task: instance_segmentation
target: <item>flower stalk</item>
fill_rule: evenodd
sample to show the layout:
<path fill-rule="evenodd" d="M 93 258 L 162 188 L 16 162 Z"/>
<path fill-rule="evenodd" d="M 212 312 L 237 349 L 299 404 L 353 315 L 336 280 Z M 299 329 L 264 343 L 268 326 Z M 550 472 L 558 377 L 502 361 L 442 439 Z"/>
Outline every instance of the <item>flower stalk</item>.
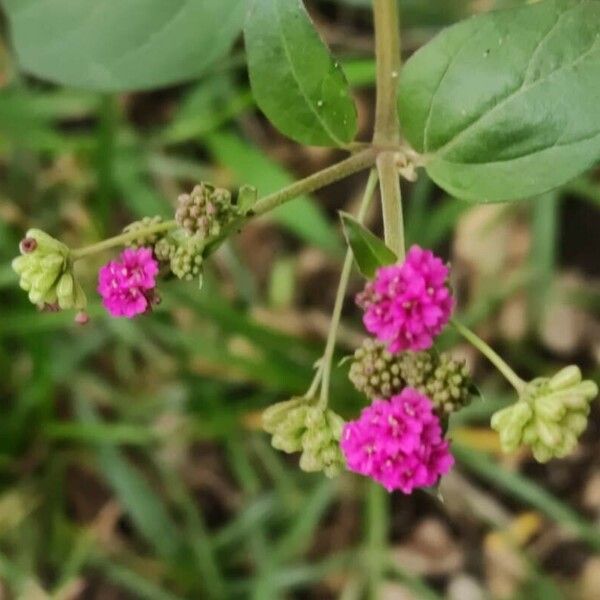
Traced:
<path fill-rule="evenodd" d="M 521 394 L 525 388 L 526 382 L 518 376 L 510 366 L 483 340 L 471 330 L 456 320 L 451 318 L 451 323 L 459 333 L 486 357 L 510 383 L 514 387 L 518 394 Z"/>
<path fill-rule="evenodd" d="M 336 296 L 327 339 L 323 357 L 320 364 L 321 374 L 321 385 L 319 403 L 321 407 L 325 407 L 328 402 L 333 353 L 334 352 L 341 315 L 352 266 L 353 260 L 353 253 L 349 246 L 346 252 Z M 372 199 L 378 178 L 376 169 L 372 169 L 369 176 L 357 216 L 359 222 L 363 221 Z"/>

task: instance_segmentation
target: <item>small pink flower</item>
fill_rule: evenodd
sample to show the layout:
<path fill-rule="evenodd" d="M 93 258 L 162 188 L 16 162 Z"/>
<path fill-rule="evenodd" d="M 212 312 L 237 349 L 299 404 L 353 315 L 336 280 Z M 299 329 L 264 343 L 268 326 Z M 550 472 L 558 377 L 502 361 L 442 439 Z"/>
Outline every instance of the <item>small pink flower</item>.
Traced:
<path fill-rule="evenodd" d="M 102 267 L 99 272 L 98 291 L 103 299 L 103 304 L 112 316 L 131 318 L 139 314 L 146 312 L 152 303 L 158 270 L 158 263 L 154 258 L 151 250 L 147 248 L 134 249 L 128 248 L 122 252 L 119 260 L 111 261 Z"/>
<path fill-rule="evenodd" d="M 379 268 L 374 279 L 366 284 L 365 288 L 357 297 L 357 303 L 364 311 L 363 322 L 367 330 L 383 342 L 387 342 L 389 351 L 394 353 L 407 350 L 418 351 L 430 348 L 433 343 L 433 338 L 440 334 L 450 317 L 454 307 L 454 301 L 447 283 L 449 272 L 448 267 L 430 251 L 415 245 L 410 248 L 403 263 Z"/>
<path fill-rule="evenodd" d="M 401 393 L 392 397 L 389 401 L 377 400 L 363 410 L 359 419 L 347 423 L 344 428 L 340 444 L 350 470 L 372 478 L 390 491 L 399 490 L 409 495 L 415 488 L 428 487 L 436 484 L 440 476 L 446 474 L 454 464 L 454 459 L 449 450 L 449 443 L 444 440 L 440 420 L 434 412 L 431 400 L 413 388 L 405 388 Z"/>

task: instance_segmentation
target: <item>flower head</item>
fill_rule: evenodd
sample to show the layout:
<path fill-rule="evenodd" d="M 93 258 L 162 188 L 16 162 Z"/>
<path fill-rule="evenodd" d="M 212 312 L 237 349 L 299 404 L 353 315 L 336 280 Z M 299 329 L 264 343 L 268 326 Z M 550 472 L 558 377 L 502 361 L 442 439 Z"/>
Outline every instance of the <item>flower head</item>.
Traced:
<path fill-rule="evenodd" d="M 431 401 L 425 396 L 412 388 L 405 388 L 401 393 L 392 397 L 389 401 L 376 400 L 362 411 L 360 418 L 345 425 L 340 444 L 349 469 L 372 478 L 390 491 L 398 489 L 408 495 L 416 488 L 433 486 L 440 476 L 448 472 L 455 462 L 450 452 L 448 442 L 444 440 L 439 419 L 434 413 Z"/>
<path fill-rule="evenodd" d="M 418 351 L 430 348 L 433 343 L 433 338 L 439 334 L 448 321 L 454 307 L 454 302 L 447 284 L 449 271 L 447 266 L 429 250 L 425 250 L 416 245 L 411 247 L 403 263 L 379 268 L 374 278 L 357 297 L 357 303 L 364 311 L 363 322 L 367 330 L 380 340 L 388 344 L 388 350 L 393 353 L 408 350 Z"/>
<path fill-rule="evenodd" d="M 516 451 L 522 444 L 531 447 L 534 458 L 539 462 L 545 463 L 555 457 L 562 458 L 571 453 L 577 445 L 579 437 L 587 427 L 590 403 L 598 395 L 598 385 L 590 380 L 583 380 L 581 372 L 577 366 L 572 365 L 563 369 L 550 378 L 537 378 L 527 384 L 516 403 L 495 413 L 491 421 L 491 427 L 499 433 L 502 449 L 506 452 Z"/>
<path fill-rule="evenodd" d="M 153 290 L 156 284 L 155 278 L 158 272 L 158 264 L 149 248 L 132 249 L 127 247 L 122 253 L 119 260 L 111 261 L 100 269 L 99 276 L 98 291 L 102 297 L 104 306 L 112 316 L 131 318 L 146 311 L 150 306 L 153 296 Z"/>
<path fill-rule="evenodd" d="M 86 295 L 75 276 L 69 248 L 59 241 L 38 229 L 30 229 L 19 245 L 21 255 L 14 259 L 12 263 L 13 270 L 19 275 L 20 279 L 19 283 L 21 288 L 28 292 L 30 301 L 44 309 L 50 309 L 54 310 L 75 308 L 80 311 L 85 311 L 87 303 Z"/>

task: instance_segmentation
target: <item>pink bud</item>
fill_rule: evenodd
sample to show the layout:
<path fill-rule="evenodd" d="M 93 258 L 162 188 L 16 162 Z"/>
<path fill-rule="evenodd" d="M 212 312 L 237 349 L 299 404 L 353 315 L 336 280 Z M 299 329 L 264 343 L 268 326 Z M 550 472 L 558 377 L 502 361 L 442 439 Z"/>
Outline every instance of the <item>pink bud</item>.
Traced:
<path fill-rule="evenodd" d="M 38 244 L 35 238 L 27 237 L 20 241 L 20 250 L 22 254 L 26 254 L 34 252 L 37 248 Z"/>
<path fill-rule="evenodd" d="M 76 315 L 74 319 L 74 322 L 79 325 L 85 325 L 89 322 L 90 318 L 87 312 L 83 311 L 79 311 Z"/>

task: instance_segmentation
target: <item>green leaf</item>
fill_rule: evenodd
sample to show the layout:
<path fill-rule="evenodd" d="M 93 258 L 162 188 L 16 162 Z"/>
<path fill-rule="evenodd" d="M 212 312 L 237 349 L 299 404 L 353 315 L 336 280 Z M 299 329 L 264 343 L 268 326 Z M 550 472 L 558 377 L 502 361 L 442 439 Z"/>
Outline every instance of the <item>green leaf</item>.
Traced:
<path fill-rule="evenodd" d="M 527 6 L 478 16 L 447 29 L 413 56 L 403 70 L 399 104 L 405 135 L 416 150 L 426 155 L 428 173 L 439 185 L 455 196 L 481 202 L 510 200 L 539 194 L 564 183 L 592 165 L 600 155 L 600 2 L 594 0 L 549 0 Z"/>
<path fill-rule="evenodd" d="M 352 250 L 358 269 L 365 277 L 370 278 L 374 276 L 377 269 L 382 266 L 392 264 L 397 261 L 396 255 L 381 240 L 362 225 L 352 216 L 344 212 L 340 211 L 340 215 L 342 222 L 346 239 L 348 244 Z"/>
<path fill-rule="evenodd" d="M 228 51 L 242 27 L 246 0 L 129 0 L 125 2 L 101 0 L 2 0 L 11 26 L 12 38 L 20 66 L 26 71 L 42 78 L 72 86 L 108 91 L 117 91 L 152 88 L 195 78 Z"/>
<path fill-rule="evenodd" d="M 342 146 L 354 139 L 357 128 L 356 109 L 344 74 L 338 62 L 334 61 L 326 46 L 320 38 L 300 0 L 253 0 L 246 23 L 244 31 L 251 85 L 257 104 L 269 119 L 282 133 L 299 142 L 306 144 L 327 146 L 331 145 Z"/>

